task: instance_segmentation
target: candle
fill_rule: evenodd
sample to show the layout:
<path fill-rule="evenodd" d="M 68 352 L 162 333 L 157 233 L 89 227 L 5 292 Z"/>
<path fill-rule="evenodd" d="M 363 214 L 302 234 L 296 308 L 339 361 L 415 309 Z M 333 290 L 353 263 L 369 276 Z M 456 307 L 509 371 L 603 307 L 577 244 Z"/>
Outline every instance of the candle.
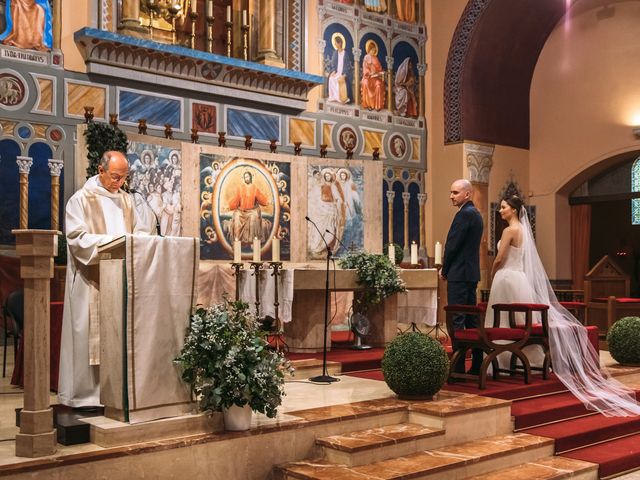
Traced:
<path fill-rule="evenodd" d="M 254 237 L 253 242 L 253 262 L 260 262 L 261 260 L 261 246 L 260 241 L 258 237 Z"/>
<path fill-rule="evenodd" d="M 213 0 L 207 0 L 206 9 L 206 16 L 210 18 L 214 16 L 213 9 Z"/>
<path fill-rule="evenodd" d="M 276 237 L 274 237 L 272 241 L 272 262 L 280 262 L 280 239 Z"/>
<path fill-rule="evenodd" d="M 232 8 L 229 4 L 226 9 L 226 21 L 229 23 L 231 23 L 232 19 Z"/>
<path fill-rule="evenodd" d="M 435 245 L 435 251 L 434 255 L 435 259 L 435 264 L 438 265 L 442 265 L 442 245 L 438 240 Z"/>
<path fill-rule="evenodd" d="M 242 13 L 242 25 L 245 26 L 248 24 L 247 21 L 247 10 L 243 10 Z"/>
<path fill-rule="evenodd" d="M 411 264 L 413 265 L 418 264 L 418 246 L 415 241 L 412 241 L 411 248 Z"/>
<path fill-rule="evenodd" d="M 394 264 L 395 266 L 395 248 L 394 244 L 389 244 L 388 247 L 388 257 L 393 266 Z"/>
<path fill-rule="evenodd" d="M 233 259 L 234 263 L 241 263 L 242 260 L 241 255 L 241 244 L 240 240 L 236 238 L 233 243 Z"/>
<path fill-rule="evenodd" d="M 197 0 L 191 0 L 190 3 L 191 12 L 193 13 L 197 13 Z"/>

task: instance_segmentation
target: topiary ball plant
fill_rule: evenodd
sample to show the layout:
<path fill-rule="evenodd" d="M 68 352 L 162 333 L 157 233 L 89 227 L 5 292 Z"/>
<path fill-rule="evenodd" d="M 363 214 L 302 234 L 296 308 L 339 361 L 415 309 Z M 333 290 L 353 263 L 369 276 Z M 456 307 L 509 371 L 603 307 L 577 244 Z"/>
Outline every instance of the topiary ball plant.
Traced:
<path fill-rule="evenodd" d="M 640 365 L 640 317 L 624 317 L 617 321 L 608 331 L 607 338 L 610 353 L 613 358 L 621 364 L 630 365 Z"/>
<path fill-rule="evenodd" d="M 382 370 L 385 381 L 391 390 L 402 398 L 430 398 L 440 390 L 447 379 L 450 365 L 448 357 L 443 347 L 437 340 L 418 332 L 411 332 L 398 335 L 386 348 L 382 360 Z"/>

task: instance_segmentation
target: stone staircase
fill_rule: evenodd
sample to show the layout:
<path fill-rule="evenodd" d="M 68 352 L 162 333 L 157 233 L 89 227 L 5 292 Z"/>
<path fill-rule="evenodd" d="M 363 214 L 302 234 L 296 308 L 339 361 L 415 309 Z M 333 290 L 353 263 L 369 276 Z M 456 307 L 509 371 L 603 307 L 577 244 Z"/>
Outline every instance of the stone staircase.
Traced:
<path fill-rule="evenodd" d="M 311 459 L 287 463 L 274 468 L 274 478 L 281 480 L 343 480 L 456 479 L 471 478 L 496 479 L 526 478 L 527 480 L 572 478 L 577 479 L 598 479 L 598 465 L 578 460 L 554 456 L 553 439 L 514 431 L 510 412 L 511 401 L 468 395 L 452 395 L 442 391 L 433 402 L 407 402 L 404 411 L 376 420 L 368 418 L 368 428 L 319 437 Z M 372 422 L 377 425 L 371 429 Z"/>

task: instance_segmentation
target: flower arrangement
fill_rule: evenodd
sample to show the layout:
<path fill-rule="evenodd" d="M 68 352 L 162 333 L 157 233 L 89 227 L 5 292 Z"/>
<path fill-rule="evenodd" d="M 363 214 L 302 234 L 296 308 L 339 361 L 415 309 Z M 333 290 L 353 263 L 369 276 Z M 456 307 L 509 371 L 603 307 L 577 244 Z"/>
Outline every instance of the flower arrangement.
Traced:
<path fill-rule="evenodd" d="M 358 252 L 349 254 L 342 258 L 339 263 L 342 268 L 347 269 L 356 269 L 357 283 L 365 288 L 364 292 L 357 297 L 358 305 L 360 311 L 365 311 L 369 305 L 373 305 L 381 303 L 384 299 L 396 293 L 402 292 L 406 292 L 406 287 L 397 270 L 386 255 Z"/>
<path fill-rule="evenodd" d="M 200 308 L 193 314 L 182 351 L 174 361 L 183 368 L 182 379 L 191 385 L 199 400 L 200 410 L 221 411 L 235 405 L 241 407 L 248 404 L 253 411 L 262 413 L 271 418 L 276 416 L 277 408 L 283 401 L 285 371 L 293 372 L 293 368 L 280 352 L 269 348 L 263 331 L 245 302 L 230 302 L 226 300 L 222 303 L 206 308 Z"/>

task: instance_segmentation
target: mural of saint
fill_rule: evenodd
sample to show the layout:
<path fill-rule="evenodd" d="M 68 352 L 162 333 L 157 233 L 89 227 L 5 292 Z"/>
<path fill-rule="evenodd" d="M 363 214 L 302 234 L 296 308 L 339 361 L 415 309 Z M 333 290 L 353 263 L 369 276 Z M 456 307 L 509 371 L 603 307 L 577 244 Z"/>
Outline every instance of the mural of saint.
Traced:
<path fill-rule="evenodd" d="M 6 30 L 0 36 L 0 41 L 4 44 L 26 49 L 49 50 L 52 48 L 52 19 L 51 8 L 48 0 L 6 0 L 5 8 Z"/>
<path fill-rule="evenodd" d="M 253 183 L 253 174 L 248 169 L 242 174 L 243 182 L 238 187 L 233 196 L 229 199 L 228 208 L 233 214 L 231 221 L 231 229 L 233 238 L 238 239 L 242 242 L 249 243 L 256 237 L 260 239 L 262 244 L 266 237 L 263 233 L 261 206 L 265 206 L 269 205 L 269 198 L 265 193 L 261 191 L 257 185 Z"/>
<path fill-rule="evenodd" d="M 416 20 L 415 15 L 415 0 L 395 0 L 396 8 L 396 12 L 398 20 L 406 22 L 415 23 Z"/>
<path fill-rule="evenodd" d="M 385 73 L 377 56 L 378 52 L 378 46 L 374 40 L 368 40 L 365 45 L 366 54 L 363 61 L 362 68 L 361 91 L 361 107 L 366 109 L 379 111 L 385 107 Z"/>
<path fill-rule="evenodd" d="M 331 60 L 330 67 L 330 72 L 328 78 L 328 101 L 336 102 L 345 104 L 351 102 L 348 94 L 349 86 L 352 80 L 352 76 L 353 62 L 350 54 L 345 50 L 346 42 L 344 37 L 341 33 L 337 32 L 332 35 L 331 40 L 334 50 Z"/>
<path fill-rule="evenodd" d="M 367 10 L 372 12 L 383 13 L 387 11 L 387 7 L 386 0 L 364 0 L 364 4 Z"/>
<path fill-rule="evenodd" d="M 318 185 L 309 192 L 316 195 L 316 199 L 310 195 L 308 204 L 313 205 L 313 209 L 310 213 L 310 217 L 317 224 L 322 236 L 314 229 L 309 229 L 309 248 L 313 256 L 322 256 L 326 250 L 325 240 L 332 251 L 336 251 L 340 244 L 336 238 L 342 240 L 342 234 L 344 230 L 344 197 L 336 181 L 335 173 L 331 169 L 325 168 L 320 173 L 319 180 L 316 176 L 313 181 L 319 181 Z M 335 233 L 336 237 L 325 232 L 328 231 Z"/>
<path fill-rule="evenodd" d="M 401 64 L 396 73 L 394 81 L 395 103 L 395 107 L 398 115 L 405 117 L 417 117 L 418 113 L 417 102 L 415 93 L 416 85 L 416 81 L 413 64 L 408 56 Z"/>

